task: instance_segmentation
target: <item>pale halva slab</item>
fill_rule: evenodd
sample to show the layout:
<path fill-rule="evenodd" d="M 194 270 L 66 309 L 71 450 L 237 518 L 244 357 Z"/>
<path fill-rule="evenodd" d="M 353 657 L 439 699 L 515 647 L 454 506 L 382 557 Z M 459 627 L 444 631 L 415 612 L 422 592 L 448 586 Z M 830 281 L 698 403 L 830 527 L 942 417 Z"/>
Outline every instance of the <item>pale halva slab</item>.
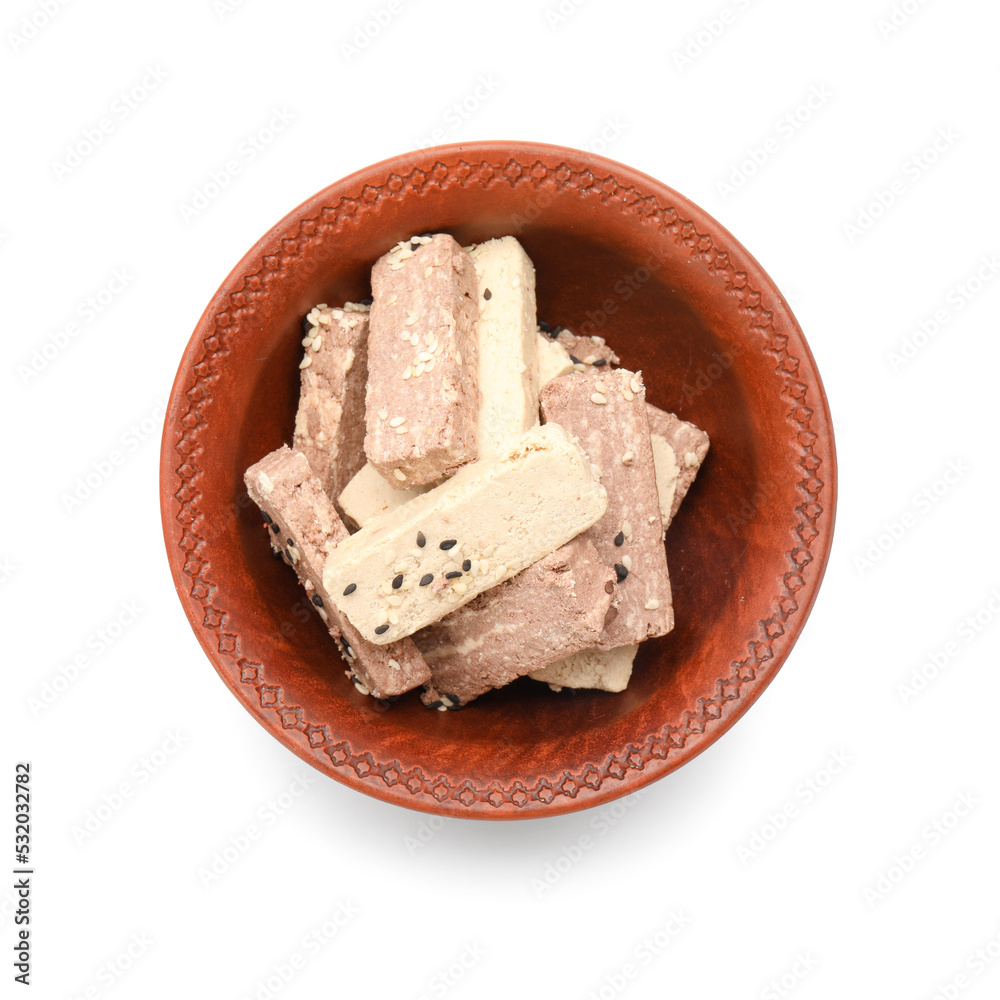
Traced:
<path fill-rule="evenodd" d="M 393 489 L 379 474 L 370 463 L 366 463 L 355 475 L 340 494 L 339 503 L 341 510 L 356 526 L 360 527 L 431 489 L 432 485 L 418 486 L 408 489 Z"/>
<path fill-rule="evenodd" d="M 532 263 L 515 237 L 508 236 L 478 244 L 470 252 L 477 278 L 479 319 L 477 327 L 478 379 L 480 394 L 478 421 L 478 453 L 480 459 L 494 455 L 507 440 L 538 423 L 538 390 L 534 375 L 537 329 L 535 298 L 535 271 Z"/>
<path fill-rule="evenodd" d="M 430 706 L 445 700 L 445 707 L 466 703 L 489 689 L 502 687 L 526 673 L 591 646 L 599 638 L 610 603 L 614 571 L 604 564 L 592 543 L 580 535 L 500 585 L 483 594 L 412 637 L 431 668 L 432 679 L 421 699 Z"/>
<path fill-rule="evenodd" d="M 250 496 L 263 512 L 272 544 L 294 568 L 312 603 L 334 637 L 341 639 L 348 662 L 364 689 L 378 698 L 394 697 L 430 680 L 428 666 L 411 640 L 406 639 L 387 645 L 375 645 L 366 641 L 336 606 L 323 583 L 322 570 L 328 555 L 338 543 L 350 536 L 304 454 L 282 446 L 248 469 L 244 478 Z"/>
<path fill-rule="evenodd" d="M 300 398 L 295 420 L 293 447 L 304 454 L 327 495 L 335 499 L 366 460 L 363 447 L 369 316 L 368 306 L 348 302 L 341 309 L 320 305 L 311 310 L 307 317 L 308 331 L 303 339 L 304 355 L 299 366 L 301 371 Z"/>
<path fill-rule="evenodd" d="M 605 629 L 596 647 L 608 649 L 665 634 L 673 628 L 672 600 L 659 510 L 642 375 L 624 370 L 597 369 L 552 380 L 541 392 L 541 410 L 546 423 L 556 422 L 574 434 L 599 472 L 608 494 L 608 507 L 602 518 L 586 533 L 608 565 L 615 565 L 618 581 Z"/>
<path fill-rule="evenodd" d="M 560 691 L 563 687 L 597 689 L 616 693 L 625 690 L 631 675 L 634 660 L 639 648 L 637 643 L 608 650 L 585 649 L 530 674 L 532 679 L 547 682 L 554 691 Z"/>
<path fill-rule="evenodd" d="M 497 457 L 463 468 L 442 485 L 375 520 L 338 544 L 329 554 L 323 574 L 325 585 L 340 609 L 367 639 L 379 643 L 394 641 L 432 623 L 550 553 L 595 523 L 606 511 L 607 495 L 580 446 L 558 425 L 533 428 L 508 443 Z"/>
<path fill-rule="evenodd" d="M 477 419 L 479 407 L 476 329 L 478 313 L 476 272 L 468 253 L 448 234 L 435 234 L 400 243 L 377 261 L 372 271 L 373 302 L 370 315 L 365 450 L 369 461 L 393 488 L 406 489 L 435 482 L 477 458 Z"/>
<path fill-rule="evenodd" d="M 540 391 L 546 384 L 554 378 L 571 373 L 576 370 L 567 350 L 558 341 L 554 340 L 539 330 L 536 335 L 536 357 L 535 380 Z"/>

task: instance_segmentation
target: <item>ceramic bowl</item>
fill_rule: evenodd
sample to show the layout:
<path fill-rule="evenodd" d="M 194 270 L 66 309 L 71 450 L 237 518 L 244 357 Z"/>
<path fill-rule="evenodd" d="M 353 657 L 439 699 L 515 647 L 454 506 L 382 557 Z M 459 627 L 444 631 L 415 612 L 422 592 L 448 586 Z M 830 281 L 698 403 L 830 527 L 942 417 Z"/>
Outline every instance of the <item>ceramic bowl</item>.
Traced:
<path fill-rule="evenodd" d="M 689 761 L 737 721 L 773 679 L 807 619 L 826 567 L 834 523 L 836 466 L 830 416 L 821 381 L 803 334 L 779 291 L 753 257 L 711 217 L 666 185 L 620 163 L 569 148 L 525 142 L 479 142 L 408 153 L 358 171 L 315 195 L 280 221 L 238 263 L 206 308 L 181 359 L 168 407 L 161 452 L 161 511 L 168 557 L 183 608 L 210 661 L 237 699 L 271 734 L 313 767 L 362 792 L 407 807 L 444 815 L 493 819 L 529 818 L 583 809 L 637 790 Z M 297 400 L 302 316 L 317 302 L 337 303 L 367 297 L 371 264 L 398 240 L 427 231 L 449 231 L 462 245 L 515 234 L 536 265 L 539 318 L 605 337 L 629 369 L 642 369 L 649 401 L 701 426 L 711 435 L 711 452 L 666 538 L 677 624 L 672 634 L 643 644 L 626 692 L 559 692 L 526 678 L 481 698 L 460 712 L 427 711 L 413 692 L 387 707 L 359 694 L 345 676 L 339 652 L 287 567 L 272 558 L 260 515 L 244 493 L 243 470 L 291 437 Z"/>

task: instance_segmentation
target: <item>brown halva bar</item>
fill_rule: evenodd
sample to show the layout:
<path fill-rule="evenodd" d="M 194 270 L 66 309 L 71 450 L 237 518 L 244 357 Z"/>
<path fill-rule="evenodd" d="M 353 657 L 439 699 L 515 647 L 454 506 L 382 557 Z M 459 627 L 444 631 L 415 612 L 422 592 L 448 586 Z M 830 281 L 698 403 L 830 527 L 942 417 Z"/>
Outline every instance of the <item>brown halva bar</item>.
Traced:
<path fill-rule="evenodd" d="M 372 271 L 373 302 L 370 315 L 365 450 L 369 461 L 390 485 L 400 490 L 436 482 L 477 458 L 477 419 L 479 406 L 476 327 L 478 316 L 477 279 L 470 255 L 448 234 L 416 237 L 399 244 L 377 261 Z"/>
<path fill-rule="evenodd" d="M 668 633 L 673 627 L 672 602 L 656 485 L 642 375 L 623 369 L 597 369 L 553 379 L 541 392 L 541 410 L 546 423 L 558 423 L 575 436 L 593 464 L 601 472 L 601 482 L 608 492 L 608 506 L 603 516 L 586 533 L 606 563 L 615 567 L 617 582 L 604 631 L 594 647 L 607 650 Z"/>
<path fill-rule="evenodd" d="M 319 479 L 312 471 L 304 454 L 283 446 L 249 467 L 244 478 L 250 496 L 262 511 L 273 546 L 295 570 L 314 606 L 334 637 L 341 640 L 344 653 L 361 689 L 379 698 L 394 697 L 428 681 L 431 676 L 428 666 L 410 638 L 377 647 L 364 639 L 339 610 L 323 585 L 322 572 L 327 555 L 348 533 Z"/>

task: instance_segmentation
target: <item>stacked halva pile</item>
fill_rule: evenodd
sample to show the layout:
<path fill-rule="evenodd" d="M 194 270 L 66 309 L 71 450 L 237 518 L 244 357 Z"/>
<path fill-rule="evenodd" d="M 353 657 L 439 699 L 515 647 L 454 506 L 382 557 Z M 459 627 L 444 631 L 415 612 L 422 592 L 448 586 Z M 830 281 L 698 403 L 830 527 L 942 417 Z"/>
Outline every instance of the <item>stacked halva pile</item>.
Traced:
<path fill-rule="evenodd" d="M 454 709 L 525 674 L 552 686 L 624 690 L 640 641 L 670 632 L 674 620 L 663 535 L 708 451 L 708 437 L 696 427 L 646 403 L 641 373 L 624 370 L 605 341 L 536 322 L 534 267 L 517 240 L 508 236 L 465 249 L 444 233 L 400 242 L 373 266 L 371 304 L 317 305 L 305 319 L 300 400 L 292 443 L 264 457 L 245 473 L 248 491 L 261 510 L 272 547 L 293 569 L 350 664 L 348 674 L 362 693 L 389 700 L 423 684 L 422 700 L 429 708 Z"/>

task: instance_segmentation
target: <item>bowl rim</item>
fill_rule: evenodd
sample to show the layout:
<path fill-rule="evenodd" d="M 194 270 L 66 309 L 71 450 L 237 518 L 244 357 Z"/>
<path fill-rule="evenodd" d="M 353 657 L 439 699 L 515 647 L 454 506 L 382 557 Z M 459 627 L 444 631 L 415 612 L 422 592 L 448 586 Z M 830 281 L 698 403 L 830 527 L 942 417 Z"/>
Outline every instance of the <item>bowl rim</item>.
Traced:
<path fill-rule="evenodd" d="M 341 783 L 384 801 L 441 816 L 504 820 L 555 816 L 597 806 L 640 790 L 693 759 L 729 731 L 762 694 L 787 659 L 813 609 L 827 569 L 835 530 L 838 486 L 836 446 L 828 399 L 815 360 L 792 310 L 764 268 L 722 224 L 688 198 L 648 174 L 607 157 L 563 145 L 517 140 L 481 140 L 446 144 L 401 153 L 353 171 L 304 200 L 265 232 L 230 271 L 203 311 L 187 343 L 172 384 L 161 439 L 159 471 L 161 525 L 175 589 L 189 623 L 217 674 L 260 725 L 302 760 Z M 638 191 L 653 197 L 670 226 L 679 226 L 701 253 L 719 253 L 744 296 L 768 302 L 767 321 L 754 317 L 757 331 L 765 333 L 777 315 L 782 319 L 782 352 L 795 362 L 792 384 L 801 388 L 801 403 L 788 413 L 807 412 L 804 424 L 822 455 L 823 478 L 801 466 L 806 479 L 797 488 L 820 512 L 808 521 L 817 533 L 786 555 L 799 570 L 794 610 L 778 618 L 795 621 L 769 640 L 763 621 L 758 651 L 747 658 L 753 665 L 732 696 L 702 702 L 699 712 L 686 711 L 683 729 L 662 723 L 660 743 L 650 746 L 650 756 L 635 763 L 626 746 L 620 760 L 611 755 L 596 784 L 565 779 L 547 795 L 538 794 L 529 811 L 510 788 L 488 786 L 468 798 L 459 797 L 467 781 L 447 785 L 453 793 L 442 799 L 433 793 L 442 776 L 428 775 L 416 791 L 400 781 L 372 781 L 372 770 L 358 767 L 358 758 L 372 755 L 348 752 L 339 760 L 328 745 L 315 747 L 296 729 L 284 728 L 275 713 L 284 706 L 251 702 L 239 683 L 253 683 L 241 675 L 238 646 L 225 647 L 219 627 L 206 622 L 207 604 L 192 593 L 199 574 L 186 571 L 189 553 L 180 545 L 178 508 L 184 509 L 182 471 L 189 459 L 176 449 L 186 438 L 181 418 L 190 398 L 185 392 L 193 370 L 246 277 L 261 273 L 309 219 L 319 218 L 324 208 L 372 186 L 393 176 L 407 178 L 441 165 L 452 171 L 461 163 L 516 165 L 529 158 L 560 161 L 553 174 L 577 162 L 595 179 L 611 185 L 612 197 L 624 200 Z M 762 349 L 774 354 L 773 342 Z"/>

